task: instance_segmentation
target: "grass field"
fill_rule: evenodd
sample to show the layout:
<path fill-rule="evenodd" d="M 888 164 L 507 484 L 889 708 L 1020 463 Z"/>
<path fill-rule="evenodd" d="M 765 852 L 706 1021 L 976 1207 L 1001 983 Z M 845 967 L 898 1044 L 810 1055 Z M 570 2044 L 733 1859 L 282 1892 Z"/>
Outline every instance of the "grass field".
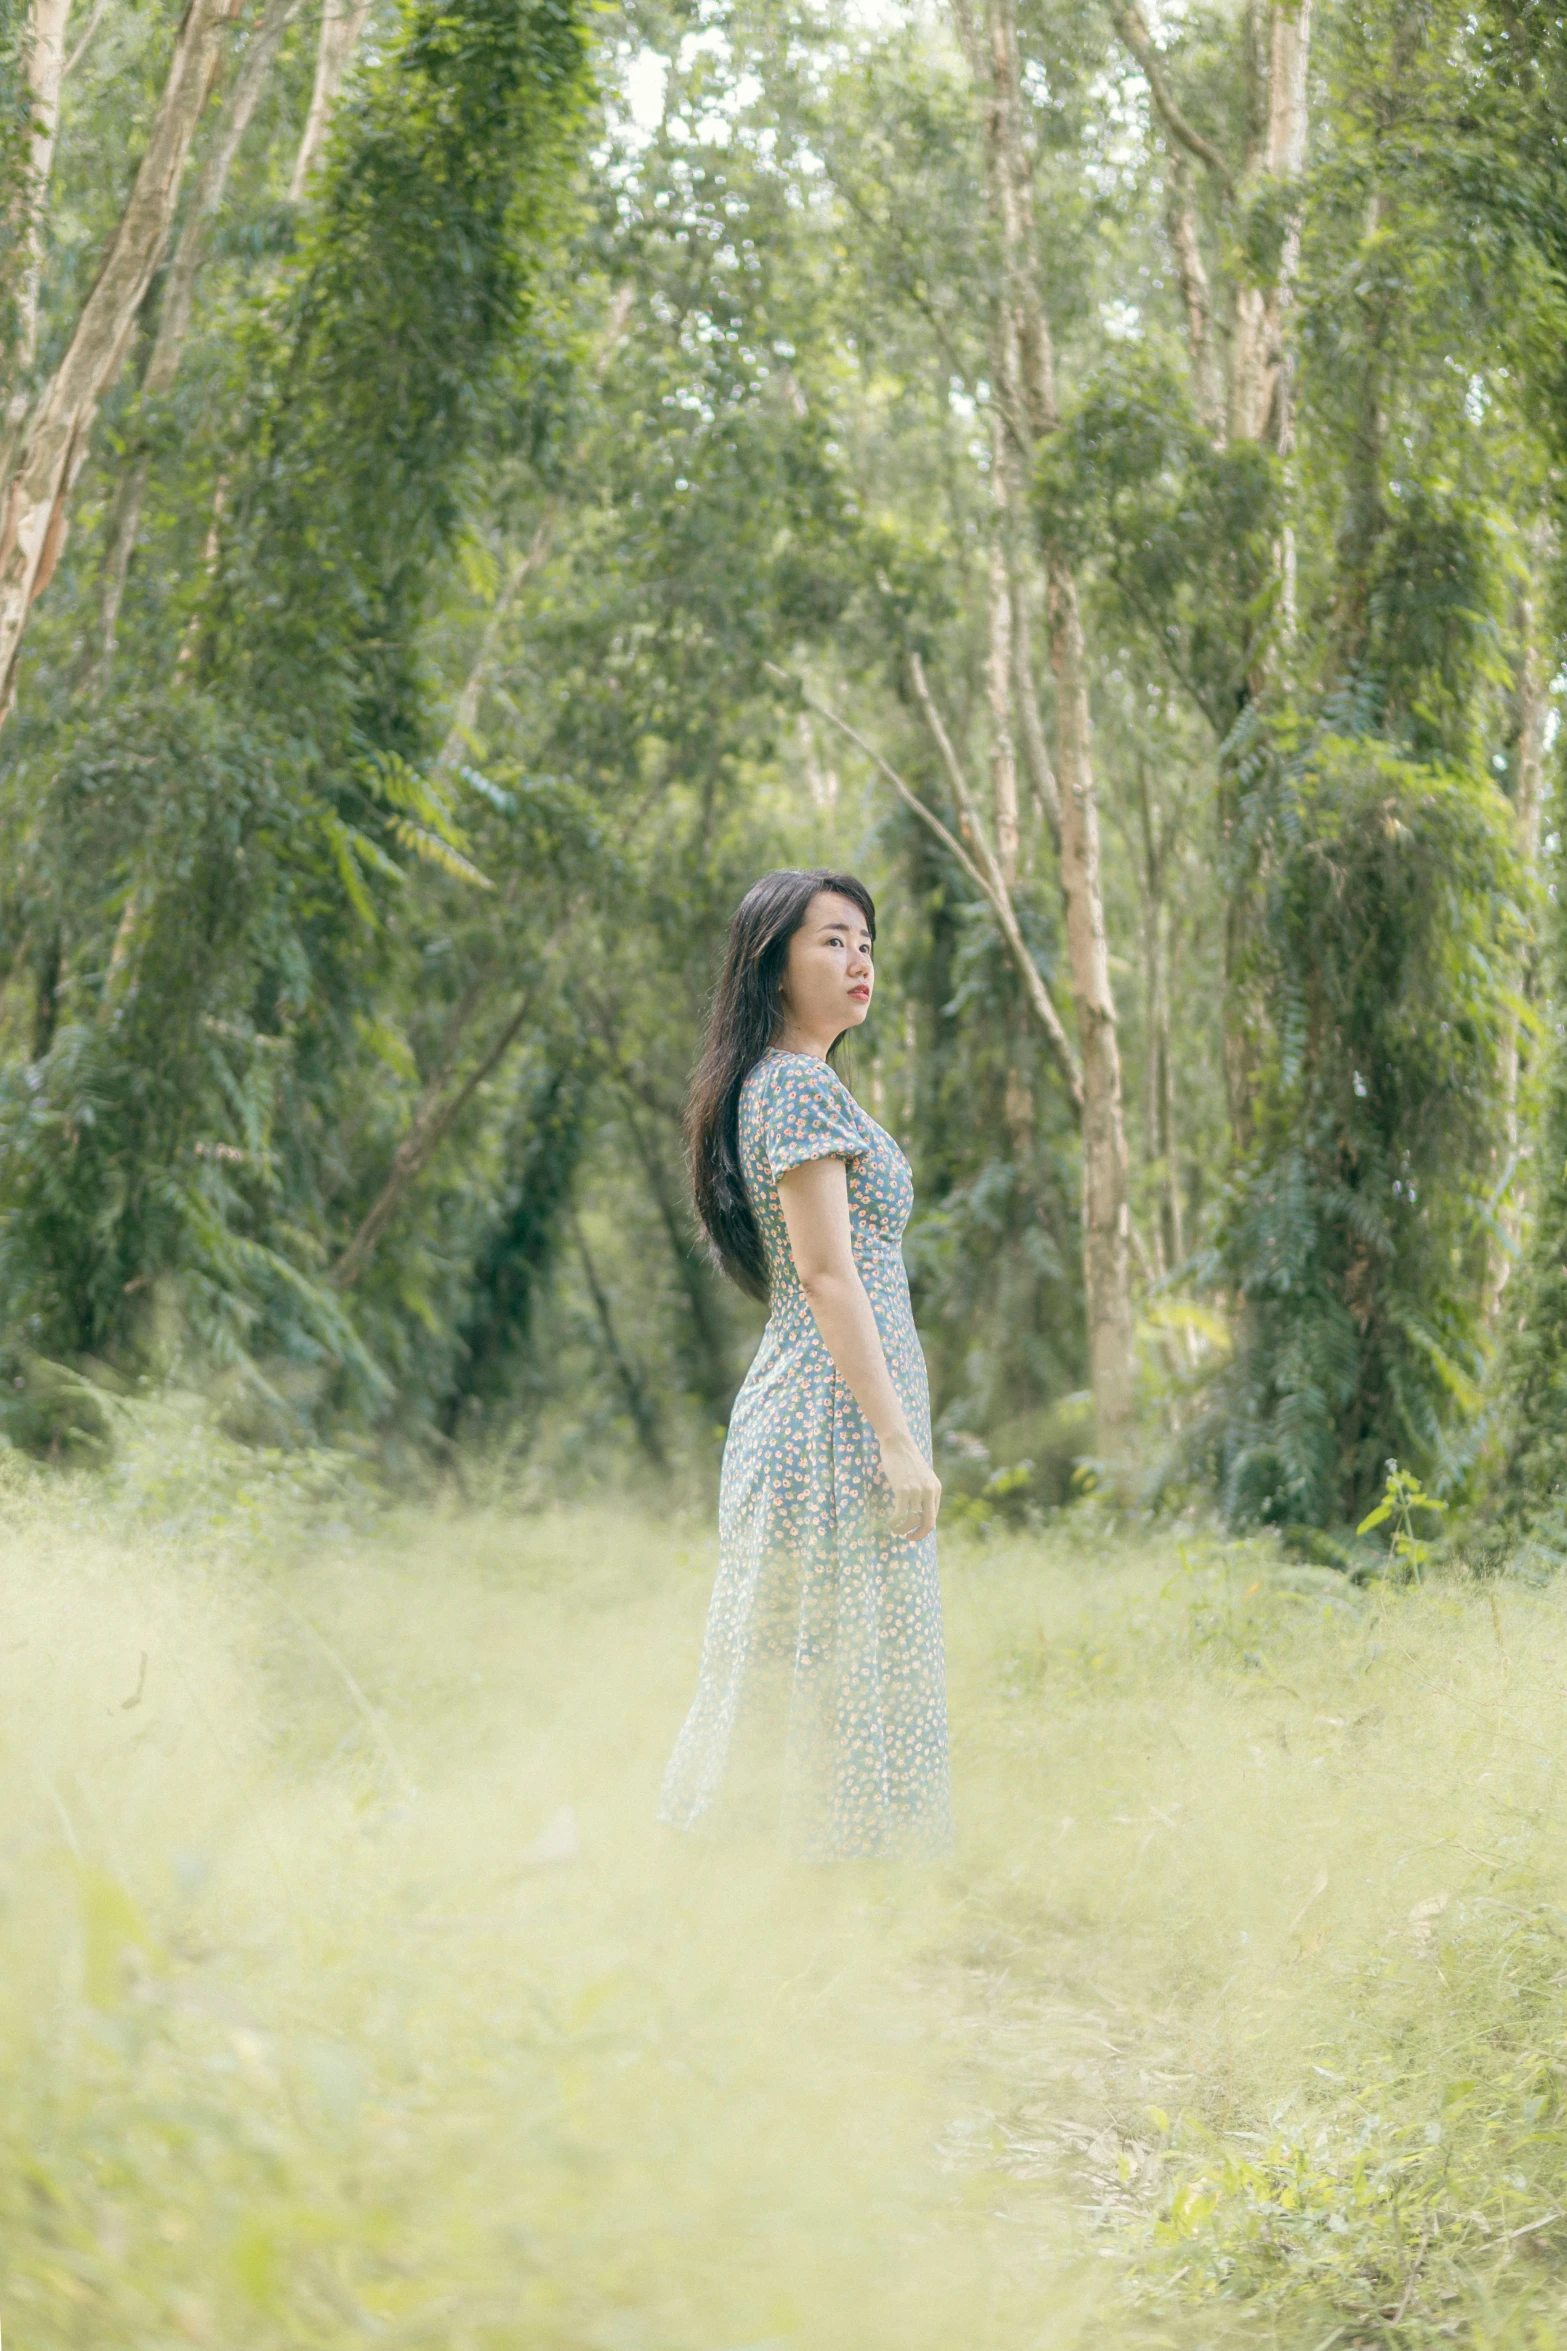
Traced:
<path fill-rule="evenodd" d="M 793 1871 L 660 1839 L 651 1822 L 658 1775 L 690 1691 L 713 1546 L 707 1527 L 604 1511 L 384 1515 L 339 1465 L 241 1457 L 173 1408 L 140 1417 L 111 1478 L 77 1484 L 0 1470 L 6 1608 L 0 1628 L 0 2319 L 10 2351 L 429 2344 L 451 2351 L 1066 2351 L 1067 2346 L 1567 2345 L 1567 1856 L 1562 1833 L 1567 1607 L 1556 1589 L 1452 1579 L 1369 1592 L 1196 1528 L 1121 1533 L 1085 1508 L 1047 1534 L 949 1542 L 945 1553 L 960 1857 L 940 1873 Z"/>

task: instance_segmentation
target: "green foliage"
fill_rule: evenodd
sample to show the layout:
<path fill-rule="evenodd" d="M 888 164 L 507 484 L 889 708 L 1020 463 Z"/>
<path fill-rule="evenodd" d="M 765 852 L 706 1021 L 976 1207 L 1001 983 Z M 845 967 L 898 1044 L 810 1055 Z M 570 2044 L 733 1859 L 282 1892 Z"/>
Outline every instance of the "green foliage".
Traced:
<path fill-rule="evenodd" d="M 261 316 L 245 351 L 253 425 L 241 458 L 213 610 L 204 625 L 203 674 L 243 684 L 258 701 L 289 709 L 329 774 L 355 736 L 383 751 L 416 749 L 422 731 L 415 637 L 438 561 L 459 525 L 459 490 L 485 403 L 516 368 L 516 343 L 554 214 L 582 96 L 582 28 L 564 0 L 468 0 L 459 12 L 409 0 L 389 56 L 345 105 L 334 127 L 323 192 L 309 214 L 291 279 L 275 308 Z"/>
<path fill-rule="evenodd" d="M 1393 2338 L 1401 2351 L 1553 2342 L 1567 2155 L 1560 1927 L 1567 1873 L 1552 1795 L 1560 1742 L 1561 1590 L 1443 1578 L 1365 1590 L 1195 1524 L 1128 1542 L 1090 1501 L 1053 1533 L 954 1541 L 945 1564 L 954 1719 L 965 1726 L 963 1868 L 912 1874 L 894 1903 L 733 1856 L 725 1869 L 648 1865 L 647 1798 L 688 1692 L 711 1543 L 680 1518 L 595 1510 L 387 1512 L 342 1455 L 235 1447 L 188 1397 L 131 1405 L 109 1476 L 50 1480 L 11 1458 L 0 1471 L 9 1578 L 0 1792 L 12 1827 L 1 1908 L 0 2296 L 42 2351 L 135 2340 L 359 2344 L 378 2331 L 449 2341 L 761 2343 L 765 2326 L 856 2351 L 1066 2351 Z"/>
<path fill-rule="evenodd" d="M 1256 1096 L 1256 1141 L 1229 1189 L 1214 1271 L 1232 1292 L 1239 1326 L 1235 1361 L 1220 1377 L 1203 1434 L 1229 1507 L 1239 1518 L 1327 1523 L 1364 1516 L 1391 1445 L 1425 1477 L 1450 1486 L 1462 1464 L 1446 1432 L 1476 1409 L 1483 1368 L 1483 1226 L 1476 1211 L 1489 1169 L 1509 975 L 1495 947 L 1508 936 L 1517 881 L 1507 807 L 1492 787 L 1455 772 L 1416 766 L 1373 737 L 1323 734 L 1292 755 L 1260 739 L 1242 768 L 1245 836 L 1264 879 L 1251 975 L 1275 1013 Z"/>
<path fill-rule="evenodd" d="M 1417 1583 L 1434 1556 L 1435 1544 L 1415 1533 L 1415 1512 L 1442 1514 L 1448 1507 L 1444 1501 L 1427 1493 L 1415 1473 L 1400 1469 L 1396 1461 L 1389 1461 L 1387 1480 L 1382 1500 L 1361 1521 L 1356 1533 L 1362 1537 L 1380 1525 L 1392 1522 L 1390 1549 L 1395 1560 Z"/>
<path fill-rule="evenodd" d="M 1485 515 L 1444 485 L 1417 482 L 1404 486 L 1396 513 L 1378 540 L 1368 600 L 1369 625 L 1364 664 L 1383 699 L 1383 724 L 1418 760 L 1468 766 L 1481 750 L 1485 688 L 1507 690 L 1512 678 L 1502 656 L 1496 552 Z"/>
<path fill-rule="evenodd" d="M 112 1451 L 111 1419 L 101 1390 L 68 1366 L 55 1363 L 13 1343 L 0 1352 L 0 1433 L 18 1452 L 55 1464 L 103 1466 Z"/>
<path fill-rule="evenodd" d="M 962 881 L 937 867 L 925 836 L 900 819 L 897 832 L 907 893 L 920 919 L 898 914 L 883 952 L 884 977 L 903 992 L 915 1033 L 900 1079 L 907 1092 L 899 1120 L 914 1152 L 921 1186 L 906 1245 L 917 1312 L 927 1333 L 939 1432 L 957 1486 L 976 1468 L 988 1478 L 991 1453 L 1007 1468 L 1024 1452 L 1038 1455 L 1041 1473 L 1033 1497 L 1047 1504 L 1061 1500 L 1079 1430 L 1044 1438 L 1016 1426 L 1082 1385 L 1085 1344 L 1076 1275 L 1077 1205 L 1070 1188 L 1073 1125 L 1011 969 L 990 924 Z M 1029 938 L 1043 970 L 1056 979 L 1056 949 L 1049 918 L 1034 913 Z M 863 1051 L 855 1061 L 861 1098 L 866 1092 Z M 878 1115 L 900 1115 L 884 1098 Z"/>
<path fill-rule="evenodd" d="M 13 1 L 0 10 L 0 216 L 6 220 L 7 233 L 0 247 L 0 359 L 10 355 L 15 339 L 19 270 L 27 247 L 17 231 L 32 209 L 27 186 L 31 144 L 29 134 L 31 111 L 26 78 L 26 54 L 29 20 L 27 11 Z"/>
<path fill-rule="evenodd" d="M 1206 718 L 1213 743 L 1227 1110 L 1238 1161 L 1198 1262 L 1236 1318 L 1238 1345 L 1195 1432 L 1239 1517 L 1336 1523 L 1362 1516 L 1390 1453 L 1447 1485 L 1461 1478 L 1481 1436 L 1489 1209 L 1507 1110 L 1499 1059 L 1526 953 L 1528 892 L 1508 870 L 1513 812 L 1480 777 L 1513 778 L 1520 664 L 1542 658 L 1520 635 L 1520 592 L 1537 593 L 1543 452 L 1519 378 L 1561 300 L 1522 226 L 1514 133 L 1497 112 L 1473 18 L 1388 8 L 1317 20 L 1313 33 L 1312 172 L 1305 189 L 1266 191 L 1219 220 L 1211 186 L 1193 199 L 1212 312 L 1278 277 L 1287 206 L 1299 206 L 1300 269 L 1292 300 L 1288 461 L 1203 429 L 1167 329 L 1086 379 L 1039 471 L 1040 519 L 1085 565 L 1139 741 L 1152 678 L 1171 680 Z M 1182 104 L 1237 157 L 1254 129 L 1219 69 L 1243 41 L 1205 19 L 1181 30 L 1168 60 Z M 1482 146 L 1497 176 L 1483 188 Z"/>
<path fill-rule="evenodd" d="M 1248 195 L 1241 213 L 1236 237 L 1245 281 L 1255 288 L 1270 289 L 1278 284 L 1281 264 L 1292 215 L 1298 210 L 1298 196 L 1286 181 L 1266 179 Z"/>
<path fill-rule="evenodd" d="M 591 1075 L 578 1046 L 558 1039 L 514 1111 L 501 1149 L 501 1186 L 494 1219 L 475 1260 L 470 1300 L 458 1328 L 454 1382 L 442 1409 L 447 1432 L 468 1435 L 508 1405 L 515 1415 L 532 1364 L 536 1322 L 546 1298 L 564 1216 L 586 1142 Z"/>
<path fill-rule="evenodd" d="M 122 383 L 80 481 L 61 565 L 31 624 L 20 703 L 0 744 L 0 1294 L 31 1352 L 65 1365 L 221 1364 L 232 1425 L 268 1441 L 352 1426 L 414 1463 L 462 1427 L 568 1484 L 635 1456 L 629 1379 L 682 1474 L 707 1475 L 753 1325 L 692 1254 L 677 1121 L 715 941 L 740 890 L 767 864 L 824 859 L 863 868 L 883 903 L 882 989 L 854 1080 L 917 1166 L 910 1258 L 952 1482 L 1016 1513 L 1072 1494 L 1084 1370 L 1077 1125 L 982 904 L 859 756 L 772 688 L 767 663 L 802 673 L 948 814 L 948 781 L 907 694 L 917 646 L 980 802 L 1005 765 L 987 692 L 994 243 L 967 71 L 924 19 L 870 27 L 752 8 L 699 31 L 658 14 L 597 19 L 594 94 L 580 26 L 547 0 L 406 1 L 373 28 L 304 207 L 284 200 L 313 74 L 311 27 L 289 30 L 213 231 L 179 379 L 156 404 Z M 1283 454 L 1222 432 L 1188 349 L 1164 142 L 1133 108 L 1110 17 L 1047 7 L 1019 29 L 1062 422 L 1033 484 L 1039 517 L 1077 561 L 1089 650 L 1108 935 L 1125 1083 L 1150 1427 L 1188 1435 L 1216 1318 L 1240 1304 L 1240 1350 L 1198 1438 L 1243 1514 L 1362 1516 L 1390 1452 L 1446 1492 L 1474 1443 L 1484 1211 L 1497 1171 L 1496 1021 L 1525 941 L 1486 829 L 1518 775 L 1521 600 L 1538 567 L 1553 334 L 1549 27 L 1379 4 L 1314 20 L 1310 177 L 1299 192 L 1186 180 L 1222 355 L 1239 292 L 1276 283 L 1298 193 L 1301 269 L 1285 313 L 1295 437 Z M 135 162 L 169 27 L 111 0 L 65 103 L 46 247 L 42 353 L 59 350 Z M 1186 115 L 1239 163 L 1257 126 L 1244 22 L 1196 11 L 1160 37 Z M 1023 759 L 1018 919 L 1071 1026 L 1054 843 Z M 123 491 L 146 494 L 110 660 L 100 619 Z M 1053 697 L 1037 565 L 1015 549 L 1045 735 Z M 389 1187 L 396 1197 L 364 1262 L 343 1255 Z M 442 1140 L 406 1183 L 402 1148 L 431 1117 Z M 663 114 L 625 114 L 662 58 Z"/>
<path fill-rule="evenodd" d="M 1567 85 L 1567 35 L 1558 17 L 1535 1 L 1492 0 L 1471 23 L 1486 70 L 1472 79 L 1470 105 L 1443 157 L 1452 191 L 1481 231 L 1474 243 L 1485 257 L 1505 260 L 1510 277 L 1532 279 L 1533 300 L 1515 305 L 1507 323 L 1508 341 L 1525 374 L 1531 410 L 1540 430 L 1559 455 L 1564 445 L 1567 373 L 1560 319 L 1567 288 L 1567 166 L 1559 129 Z"/>
<path fill-rule="evenodd" d="M 1249 698 L 1274 626 L 1278 583 L 1273 547 L 1282 519 L 1282 483 L 1278 459 L 1253 442 L 1218 448 L 1196 419 L 1186 387 L 1170 368 L 1147 361 L 1112 364 L 1091 381 L 1060 433 L 1045 446 L 1038 473 L 1035 508 L 1050 540 L 1099 565 L 1120 617 L 1138 627 L 1148 652 L 1193 697 L 1220 741 L 1227 737 Z"/>
<path fill-rule="evenodd" d="M 1557 1011 L 1549 1041 L 1538 1149 L 1540 1172 L 1531 1240 L 1526 1260 L 1504 1294 L 1503 1342 L 1498 1377 L 1502 1459 L 1491 1503 L 1495 1525 L 1481 1542 L 1494 1551 L 1523 1536 L 1543 1559 L 1554 1564 L 1567 1556 L 1567 1070 L 1564 1066 L 1561 1006 L 1564 963 L 1564 920 L 1558 856 L 1550 910 L 1548 940 L 1552 994 Z"/>
<path fill-rule="evenodd" d="M 6 1072 L 0 1166 L 0 1249 L 9 1300 L 35 1348 L 64 1353 L 206 1351 L 280 1398 L 260 1363 L 335 1380 L 340 1404 L 373 1409 L 388 1388 L 329 1281 L 333 1135 L 362 1019 L 389 957 L 380 935 L 421 865 L 460 891 L 489 879 L 470 857 L 455 783 L 419 772 L 429 727 L 419 630 L 460 519 L 459 495 L 487 406 L 519 383 L 519 338 L 582 98 L 582 36 L 556 1 L 481 0 L 457 14 L 415 5 L 337 123 L 322 190 L 283 293 L 254 306 L 242 338 L 249 402 L 221 466 L 222 562 L 204 606 L 174 599 L 160 615 L 172 684 L 37 718 L 14 738 L 8 783 L 17 881 L 5 907 L 12 949 L 43 975 L 31 1063 Z"/>
<path fill-rule="evenodd" d="M 308 820 L 276 743 L 228 722 L 206 697 L 119 705 L 49 746 L 54 769 L 29 832 L 10 919 L 45 942 L 57 973 L 42 1052 L 3 1074 L 0 1263 L 12 1310 L 34 1347 L 71 1354 L 110 1352 L 146 1323 L 165 1277 L 176 1280 L 192 1341 L 231 1365 L 245 1358 L 257 1318 L 279 1307 L 306 1351 L 329 1351 L 374 1378 L 335 1301 L 271 1243 L 266 1221 L 290 1186 L 277 1132 L 305 963 L 300 936 L 289 931 L 287 878 Z M 34 772 L 25 757 L 12 773 L 25 790 Z"/>

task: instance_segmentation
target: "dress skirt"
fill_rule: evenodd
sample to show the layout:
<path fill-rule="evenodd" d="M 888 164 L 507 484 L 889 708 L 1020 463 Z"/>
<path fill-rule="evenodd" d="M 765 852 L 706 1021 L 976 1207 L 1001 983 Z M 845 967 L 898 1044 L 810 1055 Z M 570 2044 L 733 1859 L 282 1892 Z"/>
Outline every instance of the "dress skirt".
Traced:
<path fill-rule="evenodd" d="M 659 1816 L 689 1831 L 758 1831 L 804 1861 L 937 1857 L 951 1849 L 951 1812 L 941 1608 L 934 1535 L 917 1542 L 886 1531 L 889 1496 L 875 1434 L 830 1358 L 798 1279 L 777 1194 L 777 1176 L 809 1159 L 839 1155 L 846 1161 L 853 1249 L 911 1430 L 930 1458 L 930 1398 L 899 1245 L 914 1198 L 908 1163 L 892 1138 L 863 1111 L 824 1060 L 773 1052 L 750 1073 L 740 1098 L 740 1158 L 770 1266 L 770 1319 L 731 1416 L 721 1471 L 719 1568 L 710 1604 L 696 1696 L 665 1776 Z"/>

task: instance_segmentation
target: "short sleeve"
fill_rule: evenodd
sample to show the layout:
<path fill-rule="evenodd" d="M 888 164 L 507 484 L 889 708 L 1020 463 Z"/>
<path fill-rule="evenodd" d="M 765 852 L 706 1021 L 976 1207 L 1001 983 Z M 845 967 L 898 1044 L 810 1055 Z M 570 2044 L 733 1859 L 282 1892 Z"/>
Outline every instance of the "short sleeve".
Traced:
<path fill-rule="evenodd" d="M 762 1135 L 769 1166 L 775 1179 L 794 1167 L 826 1157 L 855 1158 L 863 1152 L 864 1142 L 855 1123 L 853 1098 L 826 1062 L 807 1056 L 787 1056 L 776 1063 L 763 1109 Z"/>

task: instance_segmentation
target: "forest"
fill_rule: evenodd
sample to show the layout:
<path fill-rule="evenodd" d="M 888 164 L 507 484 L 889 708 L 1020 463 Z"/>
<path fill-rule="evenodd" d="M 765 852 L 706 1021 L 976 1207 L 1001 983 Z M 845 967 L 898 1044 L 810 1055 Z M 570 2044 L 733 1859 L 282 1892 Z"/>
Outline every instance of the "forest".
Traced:
<path fill-rule="evenodd" d="M 1470 1518 L 1480 1550 L 1559 1542 L 1563 1189 L 1552 1039 L 1564 194 L 1556 20 L 1528 7 L 1075 8 L 573 14 L 559 6 L 191 8 L 34 0 L 8 34 L 0 914 L 0 1274 L 11 1442 L 59 1461 L 110 1441 L 104 1391 L 197 1384 L 243 1442 L 348 1442 L 415 1480 L 482 1458 L 539 1489 L 703 1493 L 757 1322 L 696 1246 L 679 1141 L 681 1102 L 724 921 L 750 878 L 783 862 L 862 870 L 883 908 L 882 989 L 851 1083 L 911 1152 L 920 1202 L 908 1249 L 950 1491 L 978 1516 L 1048 1511 L 1104 1479 L 1141 1501 L 1211 1496 L 1231 1525 L 1285 1528 L 1304 1555 L 1347 1562 L 1390 1463 Z"/>
<path fill-rule="evenodd" d="M 1558 776 L 1567 655 L 1567 20 L 1538 0 L 0 0 L 0 2326 L 43 2351 L 338 2351 L 371 2335 L 453 2351 L 1436 2351 L 1567 2346 L 1567 1741 L 1567 928 Z M 724 1430 L 765 1313 L 717 1272 L 692 1216 L 682 1110 L 726 923 L 750 882 L 781 865 L 856 872 L 878 902 L 876 1003 L 839 1065 L 914 1166 L 906 1260 L 933 1392 L 960 1839 L 952 1868 L 902 1891 L 661 1864 L 648 1841 L 658 1777 L 695 1670 Z"/>

